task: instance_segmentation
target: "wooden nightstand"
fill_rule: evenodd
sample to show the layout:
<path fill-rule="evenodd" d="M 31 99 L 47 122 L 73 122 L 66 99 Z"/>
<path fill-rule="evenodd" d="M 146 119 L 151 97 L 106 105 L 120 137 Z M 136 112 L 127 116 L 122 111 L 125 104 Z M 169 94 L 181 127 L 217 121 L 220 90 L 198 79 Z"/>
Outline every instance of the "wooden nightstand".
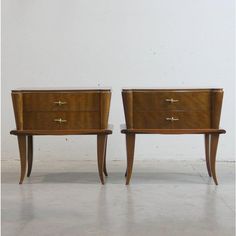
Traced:
<path fill-rule="evenodd" d="M 122 126 L 121 132 L 126 134 L 127 158 L 126 184 L 129 184 L 132 172 L 133 162 L 134 157 L 135 137 L 136 134 L 205 134 L 205 148 L 207 169 L 210 177 L 212 176 L 216 185 L 218 184 L 216 176 L 215 167 L 216 156 L 219 134 L 227 132 L 219 127 L 223 95 L 223 89 L 123 89 L 122 93 L 125 116 L 126 126 Z"/>
<path fill-rule="evenodd" d="M 105 175 L 107 175 L 106 166 L 106 155 L 107 135 L 112 133 L 111 127 L 108 127 L 108 118 L 109 114 L 111 93 L 110 89 L 71 89 L 55 90 L 51 89 L 33 90 L 21 89 L 23 90 L 12 90 L 12 97 L 16 123 L 16 130 L 11 130 L 11 134 L 17 135 L 20 154 L 21 170 L 20 183 L 21 185 L 25 177 L 27 162 L 28 164 L 28 169 L 27 176 L 30 177 L 33 160 L 33 135 L 97 135 L 97 155 L 99 175 L 102 184 L 104 184 L 103 171 Z"/>

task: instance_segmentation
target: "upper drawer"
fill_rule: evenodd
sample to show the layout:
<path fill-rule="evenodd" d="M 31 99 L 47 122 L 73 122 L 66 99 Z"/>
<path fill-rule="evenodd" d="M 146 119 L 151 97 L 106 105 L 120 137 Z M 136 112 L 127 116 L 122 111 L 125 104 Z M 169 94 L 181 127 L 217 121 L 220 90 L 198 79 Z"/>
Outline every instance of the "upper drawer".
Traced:
<path fill-rule="evenodd" d="M 90 92 L 81 92 L 79 93 L 28 93 L 24 94 L 23 99 L 24 112 L 25 111 L 99 111 L 100 93 Z"/>
<path fill-rule="evenodd" d="M 164 92 L 166 91 L 149 91 L 147 92 L 133 92 L 133 107 L 134 111 L 142 111 L 165 110 L 177 110 L 200 111 L 205 111 L 211 109 L 211 93 L 207 91 L 200 92 L 188 91 L 187 92 L 183 91 L 170 91 Z"/>

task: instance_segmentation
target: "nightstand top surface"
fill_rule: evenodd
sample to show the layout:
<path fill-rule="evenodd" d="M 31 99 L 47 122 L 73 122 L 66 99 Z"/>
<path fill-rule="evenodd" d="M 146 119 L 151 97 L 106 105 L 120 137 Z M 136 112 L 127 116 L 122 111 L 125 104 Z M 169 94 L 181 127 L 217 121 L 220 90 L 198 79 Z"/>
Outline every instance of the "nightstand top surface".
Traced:
<path fill-rule="evenodd" d="M 163 87 L 158 88 L 156 87 L 157 88 L 152 87 L 154 88 L 146 87 L 137 87 L 131 88 L 127 87 L 129 88 L 122 88 L 122 91 L 135 91 L 139 92 L 144 91 L 175 91 L 179 92 L 190 91 L 194 91 L 192 92 L 197 91 L 195 92 L 202 91 L 223 91 L 223 88 L 185 88 L 175 87 L 177 88 L 169 87 L 165 87 L 161 88 Z"/>
<path fill-rule="evenodd" d="M 87 91 L 95 92 L 100 91 L 111 91 L 111 88 L 107 87 L 46 87 L 40 88 L 42 87 L 27 88 L 27 87 L 25 88 L 21 88 L 13 89 L 12 92 L 70 92 Z"/>

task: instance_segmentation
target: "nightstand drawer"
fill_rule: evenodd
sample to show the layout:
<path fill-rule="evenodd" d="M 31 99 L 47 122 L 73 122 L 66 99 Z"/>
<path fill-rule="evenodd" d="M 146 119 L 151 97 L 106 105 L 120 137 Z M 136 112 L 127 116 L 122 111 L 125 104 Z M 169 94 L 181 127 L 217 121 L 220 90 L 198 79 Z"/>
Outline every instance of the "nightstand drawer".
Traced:
<path fill-rule="evenodd" d="M 80 93 L 25 93 L 23 97 L 23 107 L 24 111 L 99 111 L 100 95 L 99 93 L 86 92 L 82 92 Z"/>
<path fill-rule="evenodd" d="M 159 112 L 152 111 L 150 112 L 134 112 L 134 116 L 133 120 L 134 124 L 133 128 L 139 129 L 193 129 L 210 128 L 211 126 L 210 115 L 209 111 L 201 112 L 173 112 L 169 111 Z"/>
<path fill-rule="evenodd" d="M 164 92 L 160 91 L 161 92 L 154 92 L 150 91 L 148 92 L 133 92 L 133 105 L 134 111 L 148 111 L 175 110 L 198 111 L 206 111 L 211 109 L 211 96 L 210 92 L 186 92 L 168 91 Z"/>
<path fill-rule="evenodd" d="M 69 130 L 90 129 L 96 129 L 100 128 L 100 116 L 99 112 L 92 112 L 82 111 L 80 112 L 24 112 L 23 118 L 24 120 L 24 129 L 27 130 Z"/>

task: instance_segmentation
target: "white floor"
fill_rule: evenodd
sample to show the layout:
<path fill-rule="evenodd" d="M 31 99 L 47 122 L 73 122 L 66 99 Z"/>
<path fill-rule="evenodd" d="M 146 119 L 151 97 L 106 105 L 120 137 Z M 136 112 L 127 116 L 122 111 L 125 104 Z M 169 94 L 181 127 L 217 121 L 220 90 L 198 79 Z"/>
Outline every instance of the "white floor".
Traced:
<path fill-rule="evenodd" d="M 99 182 L 96 163 L 92 161 L 35 161 L 31 177 L 26 179 L 23 185 L 18 185 L 19 161 L 2 161 L 2 236 L 8 236 L 48 236 L 85 236 L 89 235 L 104 236 L 143 236 L 196 236 L 233 236 L 235 231 L 234 178 L 234 163 L 227 163 L 221 162 L 217 163 L 219 186 L 215 186 L 213 182 L 207 175 L 205 163 L 201 161 L 196 162 L 176 161 L 136 161 L 130 186 L 126 186 L 124 177 L 125 161 L 113 161 L 108 163 L 109 176 L 106 185 L 102 186 Z"/>

